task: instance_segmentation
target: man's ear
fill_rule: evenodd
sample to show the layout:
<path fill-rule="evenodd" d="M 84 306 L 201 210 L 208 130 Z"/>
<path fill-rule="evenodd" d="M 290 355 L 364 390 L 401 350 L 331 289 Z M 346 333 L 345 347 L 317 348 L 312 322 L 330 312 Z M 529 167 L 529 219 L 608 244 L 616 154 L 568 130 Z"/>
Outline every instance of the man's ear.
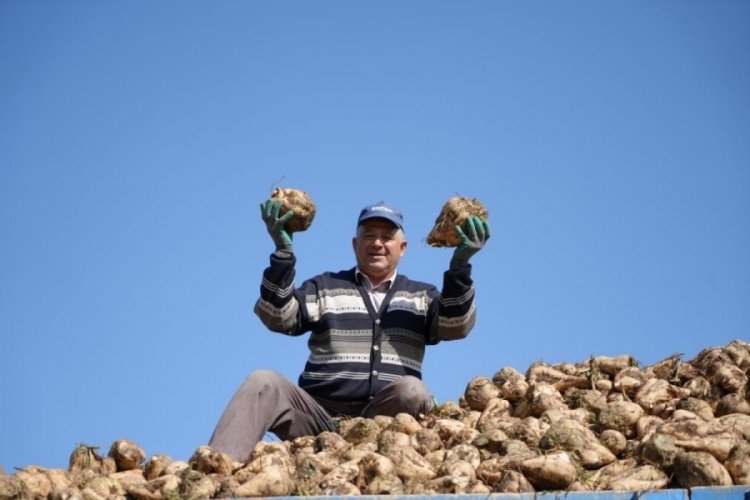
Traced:
<path fill-rule="evenodd" d="M 401 249 L 401 256 L 403 257 L 406 251 L 408 245 L 408 241 L 404 240 L 405 241 L 402 241 L 400 249 Z"/>

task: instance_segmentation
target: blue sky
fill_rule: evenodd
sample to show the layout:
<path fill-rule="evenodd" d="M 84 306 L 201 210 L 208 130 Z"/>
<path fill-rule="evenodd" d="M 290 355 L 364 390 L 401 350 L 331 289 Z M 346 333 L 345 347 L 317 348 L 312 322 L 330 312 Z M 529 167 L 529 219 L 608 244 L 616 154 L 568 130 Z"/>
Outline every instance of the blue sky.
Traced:
<path fill-rule="evenodd" d="M 404 211 L 409 248 L 399 271 L 416 279 L 440 284 L 451 250 L 429 248 L 423 243 L 444 201 L 457 194 L 479 198 L 489 209 L 493 238 L 473 260 L 479 318 L 470 338 L 428 349 L 423 375 L 438 401 L 457 400 L 473 375 L 491 376 L 505 365 L 524 371 L 535 360 L 580 362 L 592 355 L 632 354 L 645 365 L 679 352 L 688 360 L 703 348 L 749 337 L 750 324 L 750 4 L 744 1 L 512 2 L 32 2 L 0 1 L 0 374 L 3 383 L 0 416 L 0 464 L 7 470 L 31 464 L 63 468 L 77 442 L 108 448 L 114 439 L 131 438 L 147 450 L 185 460 L 207 440 L 231 394 L 251 371 L 271 367 L 295 381 L 306 359 L 305 339 L 268 333 L 251 311 L 272 246 L 257 208 L 277 185 L 308 190 L 319 208 L 312 228 L 295 236 L 299 281 L 322 271 L 350 268 L 354 262 L 351 244 L 357 212 L 365 205 L 385 199 Z"/>

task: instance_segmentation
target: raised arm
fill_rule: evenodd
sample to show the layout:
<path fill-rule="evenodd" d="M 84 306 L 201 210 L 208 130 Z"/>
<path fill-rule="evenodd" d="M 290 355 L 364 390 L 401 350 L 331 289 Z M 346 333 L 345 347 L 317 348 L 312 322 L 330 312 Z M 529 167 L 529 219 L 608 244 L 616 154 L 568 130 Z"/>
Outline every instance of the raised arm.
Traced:
<path fill-rule="evenodd" d="M 460 226 L 456 226 L 456 231 L 462 241 L 453 253 L 448 270 L 444 273 L 442 289 L 438 297 L 434 299 L 431 307 L 433 311 L 430 317 L 429 343 L 435 344 L 443 340 L 453 340 L 465 338 L 474 326 L 476 320 L 475 289 L 471 275 L 472 267 L 468 260 L 482 249 L 490 235 L 489 224 L 484 220 L 478 217 L 469 217 L 466 222 L 466 232 Z"/>
<path fill-rule="evenodd" d="M 270 199 L 260 205 L 262 219 L 266 225 L 267 230 L 275 245 L 275 251 L 270 257 L 270 263 L 263 273 L 263 278 L 260 289 L 260 296 L 255 305 L 254 311 L 266 327 L 273 331 L 290 335 L 298 335 L 303 332 L 301 324 L 299 302 L 295 294 L 295 288 L 294 284 L 296 259 L 293 253 L 292 234 L 287 231 L 285 227 L 286 222 L 294 215 L 292 210 L 280 216 L 281 201 Z"/>

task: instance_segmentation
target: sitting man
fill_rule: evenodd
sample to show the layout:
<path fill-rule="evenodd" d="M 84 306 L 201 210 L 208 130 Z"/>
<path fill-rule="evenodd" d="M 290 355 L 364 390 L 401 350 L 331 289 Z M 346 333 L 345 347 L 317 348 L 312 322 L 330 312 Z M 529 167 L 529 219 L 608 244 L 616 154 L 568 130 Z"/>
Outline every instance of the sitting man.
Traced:
<path fill-rule="evenodd" d="M 489 223 L 478 217 L 467 218 L 465 231 L 456 226 L 461 243 L 454 251 L 440 291 L 433 285 L 412 280 L 397 272 L 397 267 L 407 248 L 401 212 L 384 202 L 365 207 L 360 213 L 352 243 L 357 266 L 345 271 L 323 273 L 306 281 L 297 289 L 294 284 L 296 258 L 293 251 L 291 234 L 284 227 L 294 212 L 280 213 L 281 201 L 268 200 L 261 207 L 261 214 L 276 248 L 264 273 L 255 312 L 270 330 L 292 336 L 311 332 L 308 341 L 310 354 L 297 386 L 274 371 L 260 370 L 250 375 L 231 398 L 213 433 L 208 445 L 244 461 L 265 433 L 270 431 L 285 440 L 335 429 L 333 418 L 340 416 L 394 415 L 403 412 L 416 416 L 429 411 L 432 396 L 420 378 L 425 346 L 466 337 L 474 325 L 476 313 L 469 258 L 482 248 L 489 235 Z"/>

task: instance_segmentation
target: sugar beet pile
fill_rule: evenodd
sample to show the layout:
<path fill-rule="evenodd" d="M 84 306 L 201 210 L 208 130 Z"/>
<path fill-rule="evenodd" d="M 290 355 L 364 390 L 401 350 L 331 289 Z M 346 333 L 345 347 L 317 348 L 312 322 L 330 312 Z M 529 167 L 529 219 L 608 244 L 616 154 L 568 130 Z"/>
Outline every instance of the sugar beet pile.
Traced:
<path fill-rule="evenodd" d="M 510 367 L 501 368 L 493 377 L 478 376 L 471 380 L 458 402 L 445 402 L 418 420 L 402 413 L 395 417 L 353 418 L 340 421 L 339 433 L 327 432 L 286 442 L 261 442 L 243 464 L 205 446 L 198 449 L 187 462 L 158 454 L 149 458 L 138 445 L 126 439 L 114 442 L 106 456 L 100 456 L 94 448 L 80 445 L 71 453 L 69 470 L 28 467 L 0 477 L 0 498 L 100 499 L 133 498 L 141 500 L 300 495 L 420 494 L 607 490 L 652 490 L 661 488 L 750 484 L 750 403 L 748 399 L 748 375 L 750 371 L 750 343 L 735 340 L 723 347 L 708 348 L 686 363 L 678 354 L 643 368 L 630 356 L 594 357 L 575 364 L 533 363 L 525 375 Z"/>

